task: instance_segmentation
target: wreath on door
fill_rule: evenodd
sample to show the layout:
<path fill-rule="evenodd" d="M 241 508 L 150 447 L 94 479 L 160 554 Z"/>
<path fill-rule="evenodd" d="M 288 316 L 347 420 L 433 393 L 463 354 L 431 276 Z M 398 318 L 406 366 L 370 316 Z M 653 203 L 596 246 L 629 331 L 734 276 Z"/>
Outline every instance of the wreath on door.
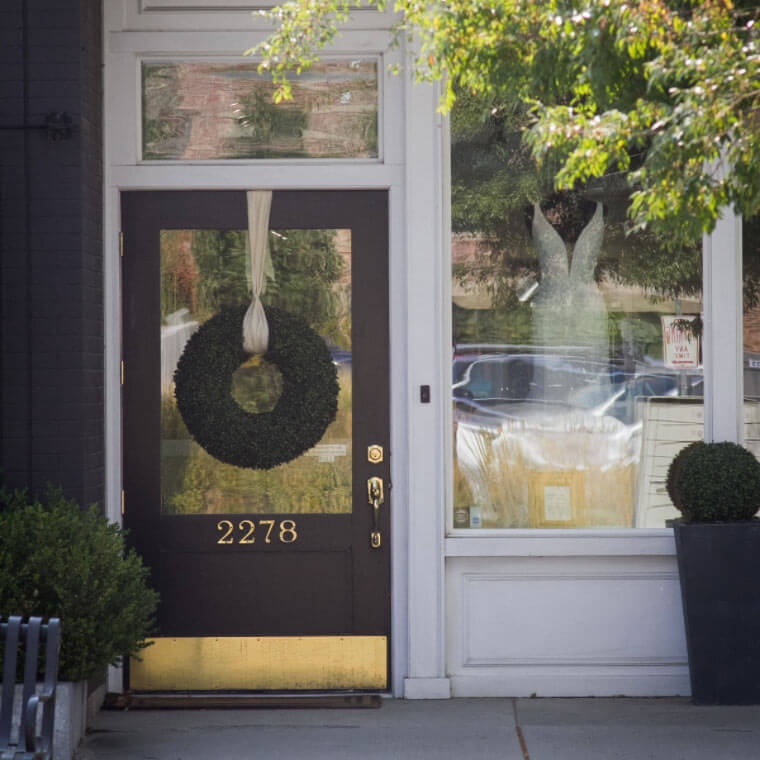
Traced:
<path fill-rule="evenodd" d="M 282 377 L 282 391 L 274 407 L 268 412 L 255 413 L 244 410 L 232 396 L 233 373 L 251 357 L 242 347 L 242 326 L 247 307 L 223 310 L 204 323 L 189 340 L 180 358 L 174 376 L 177 406 L 190 434 L 207 452 L 219 460 L 239 467 L 268 469 L 296 458 L 319 442 L 328 426 L 336 417 L 339 387 L 336 368 L 324 340 L 296 315 L 271 307 L 264 308 L 269 330 L 269 346 L 262 358 L 278 367 Z"/>
<path fill-rule="evenodd" d="M 250 190 L 247 194 L 252 291 L 251 306 L 222 310 L 202 325 L 188 341 L 179 360 L 174 376 L 177 407 L 190 434 L 210 454 L 219 460 L 239 467 L 266 469 L 291 461 L 317 444 L 336 415 L 339 388 L 336 368 L 325 342 L 304 320 L 288 312 L 271 307 L 264 308 L 259 297 L 265 286 L 265 263 L 272 192 Z M 244 410 L 232 396 L 233 373 L 253 355 L 259 355 L 278 369 L 282 378 L 281 393 L 272 410 L 258 413 Z"/>

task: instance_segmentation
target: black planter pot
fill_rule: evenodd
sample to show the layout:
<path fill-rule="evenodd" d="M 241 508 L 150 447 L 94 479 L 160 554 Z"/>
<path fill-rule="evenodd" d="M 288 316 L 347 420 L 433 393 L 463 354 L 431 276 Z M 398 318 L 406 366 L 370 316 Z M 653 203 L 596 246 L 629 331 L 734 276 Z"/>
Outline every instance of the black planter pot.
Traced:
<path fill-rule="evenodd" d="M 698 524 L 676 523 L 674 528 L 682 596 L 693 702 L 700 704 L 760 704 L 760 520 L 740 523 L 708 523 Z"/>

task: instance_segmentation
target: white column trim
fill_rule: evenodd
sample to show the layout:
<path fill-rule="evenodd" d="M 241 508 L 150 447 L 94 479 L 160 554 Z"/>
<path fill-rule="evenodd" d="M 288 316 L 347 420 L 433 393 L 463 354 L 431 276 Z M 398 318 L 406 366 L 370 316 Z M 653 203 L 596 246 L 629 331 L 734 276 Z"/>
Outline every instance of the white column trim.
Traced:
<path fill-rule="evenodd" d="M 409 466 L 408 473 L 408 561 L 409 667 L 404 686 L 406 698 L 442 698 L 450 696 L 449 682 L 445 676 L 444 533 L 444 454 L 441 443 L 444 439 L 445 406 L 449 400 L 448 374 L 441 374 L 442 348 L 448 339 L 450 326 L 443 317 L 441 290 L 444 263 L 442 259 L 443 214 L 441 194 L 441 118 L 436 114 L 439 88 L 426 84 L 415 84 L 407 71 L 406 123 L 407 147 L 406 181 L 407 195 L 407 237 L 408 347 L 409 367 L 407 392 L 409 400 L 408 433 Z M 430 403 L 421 402 L 420 389 L 422 385 L 430 386 Z"/>
<path fill-rule="evenodd" d="M 743 301 L 742 278 L 742 217 L 727 207 L 720 217 L 713 232 L 703 236 L 704 327 L 703 358 L 705 385 L 705 440 L 743 443 Z"/>

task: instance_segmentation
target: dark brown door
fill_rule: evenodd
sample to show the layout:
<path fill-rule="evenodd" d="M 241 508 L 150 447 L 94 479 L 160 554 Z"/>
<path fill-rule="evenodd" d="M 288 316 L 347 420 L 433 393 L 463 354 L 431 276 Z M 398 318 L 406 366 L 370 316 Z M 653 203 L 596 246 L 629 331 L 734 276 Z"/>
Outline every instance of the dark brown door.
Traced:
<path fill-rule="evenodd" d="M 390 627 L 389 462 L 387 193 L 383 191 L 274 191 L 271 203 L 264 303 L 301 316 L 326 343 L 336 367 L 340 386 L 337 417 L 317 444 L 292 461 L 268 470 L 234 466 L 216 459 L 187 431 L 175 400 L 173 374 L 189 338 L 221 309 L 250 301 L 246 193 L 241 191 L 123 192 L 123 450 L 125 522 L 161 596 L 158 646 L 147 648 L 143 664 L 132 666 L 132 685 L 141 688 L 385 688 L 378 678 L 353 677 L 359 660 L 382 653 L 386 679 Z M 255 656 L 240 669 L 224 654 L 208 652 L 220 643 L 235 652 L 260 648 L 266 658 L 281 657 L 283 671 L 296 659 L 320 659 L 321 646 L 336 647 L 328 657 L 349 657 L 343 675 L 276 677 L 278 664 L 268 665 L 276 675 L 258 682 L 230 672 L 258 669 Z M 255 358 L 234 373 L 233 396 L 244 409 L 264 409 L 277 399 L 277 369 Z M 166 660 L 189 658 L 200 659 L 191 670 L 212 669 L 211 679 L 166 675 Z M 374 518 L 366 484 L 371 477 L 383 479 L 384 499 L 377 516 L 380 540 L 370 541 Z M 381 447 L 380 461 L 367 453 L 372 446 Z M 352 642 L 353 654 L 344 654 L 344 641 Z"/>

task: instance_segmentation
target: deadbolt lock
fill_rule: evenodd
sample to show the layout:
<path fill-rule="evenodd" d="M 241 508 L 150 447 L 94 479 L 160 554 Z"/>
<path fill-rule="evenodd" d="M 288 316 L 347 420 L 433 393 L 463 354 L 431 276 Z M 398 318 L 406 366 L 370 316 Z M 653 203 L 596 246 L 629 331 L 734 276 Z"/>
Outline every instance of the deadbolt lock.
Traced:
<path fill-rule="evenodd" d="M 368 446 L 367 455 L 368 462 L 375 464 L 383 462 L 384 454 L 383 447 L 377 444 Z"/>

